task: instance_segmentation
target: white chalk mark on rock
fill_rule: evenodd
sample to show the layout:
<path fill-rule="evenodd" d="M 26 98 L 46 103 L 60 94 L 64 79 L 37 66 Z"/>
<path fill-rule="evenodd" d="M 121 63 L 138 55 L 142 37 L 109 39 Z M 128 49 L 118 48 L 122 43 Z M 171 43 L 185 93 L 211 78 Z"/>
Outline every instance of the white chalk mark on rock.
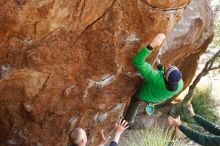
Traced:
<path fill-rule="evenodd" d="M 88 94 L 88 90 L 95 85 L 95 82 L 93 80 L 89 80 L 89 82 L 85 90 L 83 97 L 83 99 L 87 98 Z"/>
<path fill-rule="evenodd" d="M 0 79 L 5 78 L 6 78 L 8 73 L 11 69 L 11 65 L 7 64 L 5 64 L 1 66 L 0 69 Z"/>
<path fill-rule="evenodd" d="M 30 112 L 32 112 L 33 108 L 33 106 L 31 104 L 23 103 L 23 108 L 24 106 L 25 111 Z"/>
<path fill-rule="evenodd" d="M 123 66 L 116 61 L 118 60 L 115 60 L 115 62 L 117 66 L 117 75 L 123 72 Z"/>
<path fill-rule="evenodd" d="M 99 80 L 95 81 L 95 85 L 98 86 L 103 87 L 108 85 L 115 80 L 116 80 L 116 76 L 114 75 L 106 75 Z"/>
<path fill-rule="evenodd" d="M 133 43 L 134 42 L 138 42 L 140 40 L 135 33 L 131 33 L 125 40 L 125 42 Z"/>
<path fill-rule="evenodd" d="M 106 120 L 108 116 L 108 114 L 106 113 L 98 113 L 93 117 L 95 118 L 93 118 L 95 122 L 102 122 Z"/>
<path fill-rule="evenodd" d="M 10 145 L 16 145 L 17 144 L 16 140 L 15 140 L 11 138 L 7 140 L 7 144 Z"/>
<path fill-rule="evenodd" d="M 24 45 L 31 45 L 33 42 L 31 37 L 28 37 L 23 40 Z"/>
<path fill-rule="evenodd" d="M 69 121 L 69 122 L 71 126 L 71 127 L 75 125 L 77 121 L 77 118 L 75 117 L 71 117 Z"/>
<path fill-rule="evenodd" d="M 125 104 L 123 103 L 117 103 L 115 107 L 111 110 L 111 112 L 115 112 L 119 110 L 122 110 L 125 106 Z"/>
<path fill-rule="evenodd" d="M 75 86 L 73 85 L 71 86 L 66 89 L 65 90 L 65 94 L 64 92 L 65 96 L 68 96 L 70 92 Z"/>
<path fill-rule="evenodd" d="M 89 89 L 94 86 L 103 87 L 108 85 L 112 82 L 117 79 L 115 75 L 107 75 L 103 76 L 100 80 L 93 81 L 95 80 L 88 79 L 89 82 L 85 90 L 83 97 L 83 99 L 87 98 Z"/>

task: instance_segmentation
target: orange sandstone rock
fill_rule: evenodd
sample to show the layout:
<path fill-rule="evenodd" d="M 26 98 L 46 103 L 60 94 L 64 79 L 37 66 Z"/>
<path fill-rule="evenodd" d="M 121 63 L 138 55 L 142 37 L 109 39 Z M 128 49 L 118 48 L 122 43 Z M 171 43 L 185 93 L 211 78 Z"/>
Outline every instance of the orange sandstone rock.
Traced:
<path fill-rule="evenodd" d="M 189 84 L 196 70 L 198 58 L 206 49 L 213 36 L 212 27 L 212 14 L 208 0 L 193 1 L 185 0 L 176 1 L 170 0 L 128 0 L 124 1 L 116 0 L 58 0 L 46 0 L 42 1 L 32 0 L 0 0 L 0 65 L 1 69 L 0 92 L 0 145 L 16 145 L 20 146 L 31 145 L 36 146 L 68 145 L 68 132 L 73 128 L 79 126 L 86 129 L 89 137 L 89 145 L 96 145 L 100 139 L 98 131 L 102 128 L 110 135 L 115 123 L 128 103 L 132 95 L 139 87 L 142 81 L 131 61 L 144 41 L 149 42 L 161 31 L 169 36 L 160 53 L 163 64 L 174 63 L 182 69 L 185 86 Z M 149 61 L 153 62 L 159 51 L 155 49 L 150 57 Z"/>

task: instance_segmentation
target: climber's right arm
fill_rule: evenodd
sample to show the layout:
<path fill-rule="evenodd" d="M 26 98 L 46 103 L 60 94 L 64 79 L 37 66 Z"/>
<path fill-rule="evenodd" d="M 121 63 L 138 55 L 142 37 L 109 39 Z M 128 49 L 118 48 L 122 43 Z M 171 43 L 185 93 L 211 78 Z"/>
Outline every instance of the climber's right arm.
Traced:
<path fill-rule="evenodd" d="M 146 58 L 150 55 L 152 49 L 155 48 L 159 47 L 163 42 L 166 36 L 164 35 L 166 34 L 161 33 L 159 34 L 151 41 L 150 45 L 147 46 L 141 49 L 141 51 L 137 54 L 133 60 L 133 63 L 140 72 L 145 79 L 154 80 L 159 74 L 159 72 L 153 69 L 153 68 L 149 63 L 145 62 Z"/>
<path fill-rule="evenodd" d="M 157 72 L 159 71 L 154 70 L 152 66 L 147 62 L 145 61 L 148 56 L 150 55 L 152 47 L 148 46 L 147 46 L 143 48 L 142 48 L 134 58 L 132 62 L 140 72 L 142 76 L 146 79 L 147 79 L 151 78 L 152 74 L 153 76 L 159 73 Z"/>

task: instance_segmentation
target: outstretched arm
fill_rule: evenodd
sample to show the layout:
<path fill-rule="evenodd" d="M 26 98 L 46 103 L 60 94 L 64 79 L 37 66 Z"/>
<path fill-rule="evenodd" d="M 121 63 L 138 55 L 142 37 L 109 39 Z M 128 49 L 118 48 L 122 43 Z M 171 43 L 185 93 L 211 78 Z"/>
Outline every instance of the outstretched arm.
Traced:
<path fill-rule="evenodd" d="M 175 119 L 170 116 L 169 116 L 168 120 L 170 125 L 177 127 L 189 138 L 194 141 L 201 145 L 206 146 L 219 146 L 220 144 L 220 137 L 218 136 L 210 136 L 202 134 L 199 133 L 189 128 L 188 127 L 181 124 L 180 117 L 179 117 L 176 119 Z"/>
<path fill-rule="evenodd" d="M 121 118 L 117 124 L 116 125 L 116 130 L 113 140 L 110 144 L 110 146 L 117 146 L 121 135 L 125 129 L 126 130 L 129 126 L 128 127 L 128 122 L 125 120 Z"/>
<path fill-rule="evenodd" d="M 205 146 L 219 146 L 220 144 L 220 137 L 218 136 L 210 136 L 202 134 L 199 133 L 193 130 L 188 128 L 187 126 L 181 125 L 180 124 L 179 128 L 187 137 L 199 144 Z"/>
<path fill-rule="evenodd" d="M 220 136 L 220 127 L 213 123 L 209 121 L 198 115 L 196 115 L 194 111 L 191 103 L 190 104 L 189 102 L 187 106 L 190 114 L 199 125 L 200 125 L 206 130 L 213 134 L 218 135 Z"/>
<path fill-rule="evenodd" d="M 209 121 L 198 115 L 196 115 L 192 118 L 194 118 L 194 120 L 206 130 L 213 134 L 220 136 L 220 127 L 217 125 Z"/>

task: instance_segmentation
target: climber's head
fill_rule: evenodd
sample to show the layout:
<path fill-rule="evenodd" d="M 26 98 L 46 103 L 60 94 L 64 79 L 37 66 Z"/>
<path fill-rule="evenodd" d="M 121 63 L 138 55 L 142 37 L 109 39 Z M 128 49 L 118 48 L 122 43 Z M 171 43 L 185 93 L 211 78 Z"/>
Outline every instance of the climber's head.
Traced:
<path fill-rule="evenodd" d="M 168 87 L 171 91 L 173 91 L 177 90 L 179 81 L 181 80 L 182 76 L 181 72 L 179 70 L 176 66 L 172 65 L 169 64 L 166 68 L 165 66 L 165 71 L 164 76 L 167 83 Z"/>
<path fill-rule="evenodd" d="M 70 133 L 70 136 L 69 136 L 71 144 L 73 144 L 70 146 L 86 146 L 87 140 L 87 136 L 85 130 L 81 128 L 77 128 L 73 129 Z"/>

